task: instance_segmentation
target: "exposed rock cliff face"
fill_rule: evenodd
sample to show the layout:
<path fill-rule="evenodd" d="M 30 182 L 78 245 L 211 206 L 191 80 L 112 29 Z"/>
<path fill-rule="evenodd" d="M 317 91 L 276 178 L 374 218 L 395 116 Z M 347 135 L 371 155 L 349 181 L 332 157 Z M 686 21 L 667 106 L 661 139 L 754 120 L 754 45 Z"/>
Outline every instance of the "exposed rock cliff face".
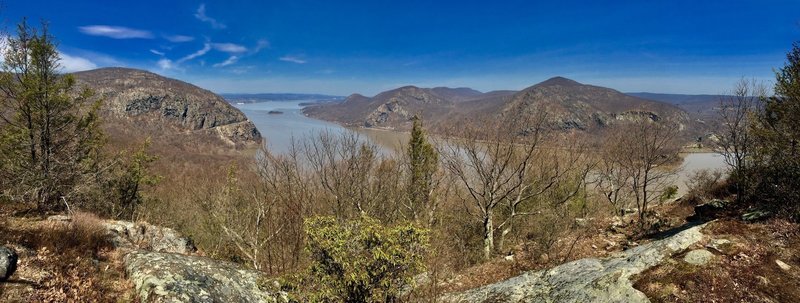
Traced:
<path fill-rule="evenodd" d="M 650 302 L 646 296 L 632 286 L 631 277 L 661 263 L 665 258 L 684 250 L 702 239 L 703 235 L 700 231 L 705 224 L 689 228 L 671 237 L 639 246 L 625 251 L 614 257 L 603 259 L 592 258 L 579 260 L 557 266 L 548 270 L 531 272 L 497 283 L 460 293 L 448 295 L 443 298 L 445 302 L 644 302 Z"/>
<path fill-rule="evenodd" d="M 181 81 L 160 76 L 146 71 L 123 68 L 103 68 L 94 70 L 76 73 L 79 83 L 91 87 L 104 102 L 103 113 L 108 117 L 127 119 L 134 119 L 138 123 L 156 124 L 175 128 L 180 131 L 215 131 L 223 138 L 233 143 L 241 143 L 260 142 L 261 136 L 252 122 L 248 121 L 243 113 L 229 104 L 221 97 L 209 91 Z"/>

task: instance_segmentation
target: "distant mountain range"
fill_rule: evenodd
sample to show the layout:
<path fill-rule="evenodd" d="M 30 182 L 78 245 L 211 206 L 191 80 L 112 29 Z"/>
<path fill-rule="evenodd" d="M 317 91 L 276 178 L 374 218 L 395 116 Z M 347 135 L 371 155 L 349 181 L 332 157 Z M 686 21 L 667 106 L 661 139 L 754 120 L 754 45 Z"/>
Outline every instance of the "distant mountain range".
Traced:
<path fill-rule="evenodd" d="M 686 111 L 670 103 L 651 100 L 621 93 L 613 89 L 583 84 L 563 77 L 555 77 L 519 91 L 494 91 L 485 93 L 467 88 L 421 88 L 413 86 L 407 86 L 384 92 L 372 97 L 355 94 L 349 96 L 342 102 L 309 106 L 303 111 L 309 116 L 340 123 L 349 126 L 407 130 L 411 125 L 411 118 L 415 115 L 422 116 L 429 125 L 446 125 L 479 119 L 487 121 L 500 121 L 509 113 L 520 113 L 524 116 L 534 115 L 537 110 L 543 109 L 548 113 L 546 122 L 551 128 L 567 130 L 593 131 L 618 122 L 637 119 L 664 120 L 672 120 L 688 127 L 692 122 Z"/>
<path fill-rule="evenodd" d="M 338 96 L 319 94 L 280 93 L 263 93 L 249 94 L 232 93 L 228 94 L 221 94 L 221 96 L 230 102 L 243 103 L 254 103 L 268 101 L 289 101 L 312 100 L 320 100 L 335 101 L 344 99 L 344 96 Z"/>
<path fill-rule="evenodd" d="M 699 119 L 707 120 L 716 118 L 716 112 L 715 110 L 718 106 L 721 98 L 727 97 L 724 95 L 707 95 L 703 94 L 699 95 L 677 94 L 667 94 L 655 93 L 640 92 L 636 93 L 626 93 L 629 95 L 641 98 L 659 101 L 669 103 L 677 106 L 685 110 L 693 117 Z"/>

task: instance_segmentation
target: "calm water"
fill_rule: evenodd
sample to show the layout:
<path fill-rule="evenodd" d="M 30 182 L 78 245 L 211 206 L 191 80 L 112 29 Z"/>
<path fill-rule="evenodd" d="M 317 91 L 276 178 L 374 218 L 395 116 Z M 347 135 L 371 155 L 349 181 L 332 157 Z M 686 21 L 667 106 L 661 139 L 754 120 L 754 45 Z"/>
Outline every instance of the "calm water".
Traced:
<path fill-rule="evenodd" d="M 706 169 L 709 170 L 717 170 L 724 171 L 726 166 L 724 159 L 721 155 L 714 153 L 690 153 L 684 155 L 684 162 L 679 172 L 675 183 L 679 188 L 679 195 L 685 194 L 687 188 L 686 183 L 695 172 Z"/>
<path fill-rule="evenodd" d="M 243 104 L 233 104 L 238 108 L 254 123 L 264 138 L 269 149 L 274 152 L 281 153 L 288 151 L 292 138 L 300 139 L 311 134 L 326 131 L 342 132 L 347 131 L 354 131 L 375 143 L 385 151 L 390 151 L 400 147 L 403 142 L 408 140 L 408 134 L 381 130 L 365 129 L 348 129 L 337 124 L 306 117 L 301 111 L 302 107 L 299 103 L 313 102 L 313 100 L 303 101 L 271 101 Z M 279 111 L 283 114 L 269 114 L 269 111 Z"/>
<path fill-rule="evenodd" d="M 235 104 L 236 107 L 243 111 L 256 126 L 264 137 L 269 148 L 274 152 L 287 152 L 293 137 L 299 139 L 312 133 L 329 130 L 338 132 L 343 131 L 355 131 L 380 146 L 383 151 L 387 152 L 398 149 L 402 143 L 407 141 L 409 135 L 405 133 L 370 129 L 348 129 L 333 123 L 310 118 L 302 114 L 300 103 L 310 101 L 269 101 L 264 102 L 245 104 Z M 685 194 L 687 188 L 686 183 L 691 175 L 697 171 L 705 169 L 716 170 L 726 168 L 723 159 L 720 155 L 712 153 L 692 153 L 684 155 L 684 162 L 674 182 L 679 188 L 679 195 Z M 284 114 L 269 114 L 268 111 L 280 111 Z"/>

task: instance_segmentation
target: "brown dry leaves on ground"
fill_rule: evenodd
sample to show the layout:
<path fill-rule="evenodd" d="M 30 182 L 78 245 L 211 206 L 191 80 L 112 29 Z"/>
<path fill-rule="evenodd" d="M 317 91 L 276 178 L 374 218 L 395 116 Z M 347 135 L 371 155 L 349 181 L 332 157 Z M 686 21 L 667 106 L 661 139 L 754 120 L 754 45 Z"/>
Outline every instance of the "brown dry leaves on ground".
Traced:
<path fill-rule="evenodd" d="M 776 218 L 767 222 L 747 224 L 736 219 L 723 219 L 710 224 L 703 231 L 708 240 L 697 244 L 689 250 L 701 248 L 713 240 L 726 239 L 732 243 L 721 246 L 719 250 L 708 248 L 716 257 L 706 266 L 694 266 L 683 261 L 685 253 L 677 255 L 668 261 L 643 273 L 636 278 L 635 287 L 643 292 L 654 302 L 800 302 L 800 255 L 795 254 L 800 248 L 800 225 Z M 776 260 L 783 262 L 791 266 L 789 270 L 781 269 Z"/>
<path fill-rule="evenodd" d="M 79 213 L 74 216 L 72 223 L 46 221 L 35 218 L 12 218 L 0 219 L 0 244 L 9 246 L 15 249 L 19 256 L 18 269 L 9 282 L 0 283 L 0 301 L 7 302 L 135 302 L 131 284 L 126 279 L 120 256 L 107 240 L 99 220 L 92 215 Z"/>

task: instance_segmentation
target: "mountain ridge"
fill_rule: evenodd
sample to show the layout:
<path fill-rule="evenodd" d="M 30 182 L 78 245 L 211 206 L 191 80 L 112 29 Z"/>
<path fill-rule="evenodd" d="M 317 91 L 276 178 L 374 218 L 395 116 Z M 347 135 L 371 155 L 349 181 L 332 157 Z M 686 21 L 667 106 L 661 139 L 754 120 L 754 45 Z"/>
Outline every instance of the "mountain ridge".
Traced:
<path fill-rule="evenodd" d="M 116 124 L 130 123 L 136 125 L 136 129 L 148 135 L 172 129 L 176 132 L 201 132 L 210 133 L 233 145 L 249 144 L 261 142 L 261 136 L 253 123 L 239 110 L 232 106 L 220 96 L 203 88 L 175 79 L 169 78 L 147 71 L 128 68 L 111 67 L 73 73 L 78 83 L 95 91 L 95 96 L 104 100 L 100 112 L 106 119 L 111 120 Z"/>
<path fill-rule="evenodd" d="M 545 109 L 551 114 L 547 123 L 553 128 L 564 130 L 572 129 L 591 131 L 622 121 L 641 119 L 659 120 L 664 119 L 673 120 L 683 125 L 689 124 L 688 115 L 682 109 L 667 103 L 630 96 L 613 89 L 585 84 L 564 77 L 556 76 L 518 91 L 491 91 L 485 93 L 467 88 L 421 88 L 414 86 L 405 86 L 379 93 L 372 97 L 354 94 L 337 104 L 325 104 L 308 107 L 303 111 L 309 116 L 343 124 L 346 126 L 408 130 L 411 124 L 411 116 L 420 115 L 432 125 L 442 126 L 455 121 L 473 121 L 478 118 L 491 121 L 500 121 L 503 115 L 512 112 L 531 115 L 540 108 Z"/>

